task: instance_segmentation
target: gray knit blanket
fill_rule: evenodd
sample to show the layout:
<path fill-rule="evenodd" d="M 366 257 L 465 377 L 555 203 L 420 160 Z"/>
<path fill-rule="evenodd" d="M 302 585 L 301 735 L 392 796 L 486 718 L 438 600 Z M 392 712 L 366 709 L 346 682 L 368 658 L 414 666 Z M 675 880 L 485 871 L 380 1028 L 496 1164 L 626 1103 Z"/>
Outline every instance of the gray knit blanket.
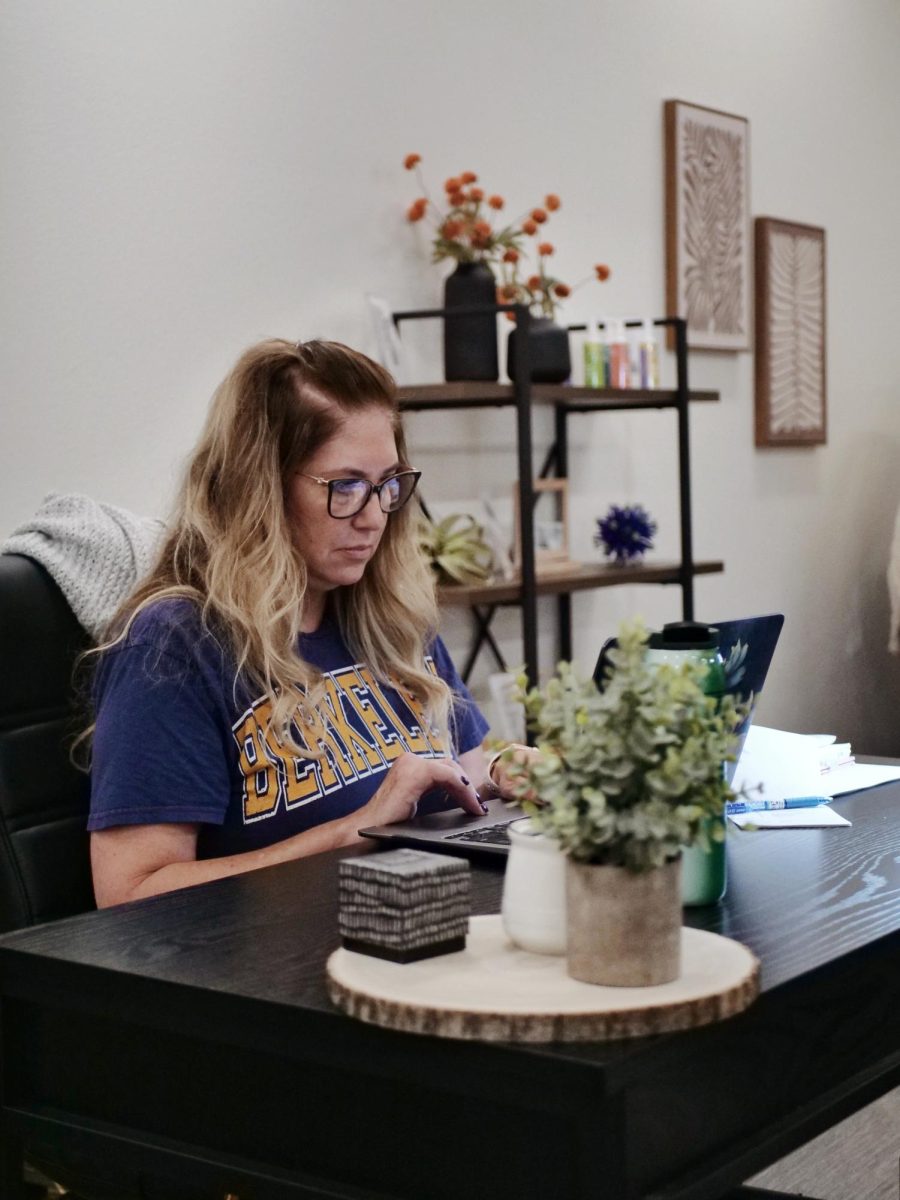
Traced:
<path fill-rule="evenodd" d="M 33 516 L 14 531 L 0 547 L 0 553 L 27 555 L 40 563 L 57 583 L 79 622 L 95 641 L 100 639 L 110 619 L 120 604 L 152 566 L 165 529 L 164 522 L 136 515 L 124 509 L 75 493 L 61 494 L 49 493 Z"/>

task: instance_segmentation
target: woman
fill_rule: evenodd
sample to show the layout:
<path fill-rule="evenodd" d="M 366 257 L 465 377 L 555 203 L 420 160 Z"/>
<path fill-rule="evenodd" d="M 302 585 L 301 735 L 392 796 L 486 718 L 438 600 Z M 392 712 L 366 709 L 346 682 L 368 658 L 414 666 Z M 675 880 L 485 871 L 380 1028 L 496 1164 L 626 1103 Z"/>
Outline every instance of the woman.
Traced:
<path fill-rule="evenodd" d="M 117 613 L 96 674 L 90 820 L 92 865 L 98 906 L 109 905 L 355 843 L 360 828 L 409 818 L 424 793 L 437 788 L 471 814 L 483 812 L 478 789 L 492 789 L 481 744 L 487 728 L 435 632 L 437 616 L 430 573 L 416 548 L 416 505 L 407 505 L 420 475 L 408 463 L 393 380 L 370 359 L 338 343 L 268 341 L 248 349 L 216 393 L 203 434 L 188 466 L 171 531 L 153 571 Z"/>

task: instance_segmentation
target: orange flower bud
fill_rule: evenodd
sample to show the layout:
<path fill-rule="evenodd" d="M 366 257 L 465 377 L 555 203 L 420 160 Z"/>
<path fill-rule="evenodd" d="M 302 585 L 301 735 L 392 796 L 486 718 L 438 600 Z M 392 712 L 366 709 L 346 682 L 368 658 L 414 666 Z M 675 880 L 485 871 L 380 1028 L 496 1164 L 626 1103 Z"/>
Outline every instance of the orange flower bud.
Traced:
<path fill-rule="evenodd" d="M 499 290 L 502 300 L 509 302 L 516 300 L 517 290 L 515 285 L 511 284 L 507 284 L 502 286 Z"/>
<path fill-rule="evenodd" d="M 511 322 L 516 322 L 516 314 L 513 312 L 508 312 L 504 314 L 507 320 Z"/>
<path fill-rule="evenodd" d="M 453 206 L 458 207 L 464 204 L 466 199 L 465 193 L 461 190 L 457 189 L 449 193 L 448 199 Z"/>
<path fill-rule="evenodd" d="M 446 239 L 451 240 L 459 236 L 462 230 L 462 222 L 451 219 L 446 220 L 441 228 L 441 234 Z"/>
<path fill-rule="evenodd" d="M 450 193 L 458 191 L 461 186 L 461 182 L 459 178 L 455 177 L 451 177 L 446 180 L 444 186 L 446 192 Z"/>
<path fill-rule="evenodd" d="M 473 228 L 473 233 L 480 238 L 488 238 L 491 234 L 492 230 L 488 222 L 481 220 L 474 223 Z"/>
<path fill-rule="evenodd" d="M 469 199 L 475 202 L 483 201 L 484 195 L 483 189 L 472 187 L 469 192 Z"/>
<path fill-rule="evenodd" d="M 547 209 L 551 211 L 556 211 L 560 208 L 561 202 L 559 196 L 555 194 L 548 194 L 545 198 L 545 204 Z"/>
<path fill-rule="evenodd" d="M 547 256 L 554 254 L 554 248 L 552 244 L 548 242 L 543 242 L 538 244 L 537 250 L 540 255 Z"/>
<path fill-rule="evenodd" d="M 476 182 L 478 177 L 474 172 L 467 171 L 462 173 L 460 177 L 461 184 L 471 184 Z"/>
<path fill-rule="evenodd" d="M 560 298 L 565 298 L 569 296 L 571 291 L 570 287 L 564 283 L 559 282 L 554 287 L 554 293 Z"/>
<path fill-rule="evenodd" d="M 536 275 L 533 275 L 528 278 L 526 285 L 530 291 L 535 291 L 540 290 L 542 285 L 540 276 Z"/>
<path fill-rule="evenodd" d="M 522 231 L 528 235 L 533 235 L 537 233 L 538 226 L 533 220 L 527 219 L 522 223 Z"/>
<path fill-rule="evenodd" d="M 416 222 L 422 219 L 426 213 L 427 203 L 424 199 L 418 199 L 410 205 L 407 211 L 407 219 L 411 222 Z"/>
<path fill-rule="evenodd" d="M 546 211 L 540 208 L 536 208 L 531 211 L 531 219 L 539 224 L 543 224 L 548 218 Z"/>
<path fill-rule="evenodd" d="M 504 205 L 504 199 L 499 195 L 494 194 L 489 197 L 488 202 L 490 207 L 496 210 L 502 209 Z"/>
<path fill-rule="evenodd" d="M 405 169 L 410 170 L 414 168 L 421 160 L 421 156 L 416 153 L 411 153 L 406 156 L 404 160 L 404 165 Z"/>
<path fill-rule="evenodd" d="M 508 263 L 515 263 L 519 261 L 519 252 L 511 248 L 504 253 L 502 260 Z"/>
<path fill-rule="evenodd" d="M 609 267 L 605 264 L 597 264 L 594 269 L 598 280 L 602 282 L 606 281 L 610 276 L 611 272 Z"/>

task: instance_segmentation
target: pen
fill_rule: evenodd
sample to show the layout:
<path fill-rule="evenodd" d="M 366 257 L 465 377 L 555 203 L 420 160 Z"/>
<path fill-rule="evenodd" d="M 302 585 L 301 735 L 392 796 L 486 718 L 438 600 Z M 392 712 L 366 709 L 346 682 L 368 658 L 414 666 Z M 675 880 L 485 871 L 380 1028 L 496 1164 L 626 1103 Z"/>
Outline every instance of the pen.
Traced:
<path fill-rule="evenodd" d="M 726 804 L 726 815 L 746 813 L 761 811 L 773 811 L 777 810 L 815 807 L 831 804 L 831 798 L 826 796 L 804 796 L 800 797 L 792 797 L 781 800 L 737 801 Z"/>

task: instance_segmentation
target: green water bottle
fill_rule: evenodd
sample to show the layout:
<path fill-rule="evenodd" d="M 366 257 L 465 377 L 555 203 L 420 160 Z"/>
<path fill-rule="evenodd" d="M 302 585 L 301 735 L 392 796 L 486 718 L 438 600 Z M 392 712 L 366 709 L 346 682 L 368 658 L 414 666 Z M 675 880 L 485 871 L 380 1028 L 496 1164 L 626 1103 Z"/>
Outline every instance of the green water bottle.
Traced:
<path fill-rule="evenodd" d="M 704 689 L 706 694 L 718 697 L 724 694 L 726 686 L 724 664 L 719 649 L 718 629 L 698 622 L 679 622 L 666 625 L 661 632 L 650 635 L 646 656 L 648 662 L 659 664 L 666 662 L 676 667 L 689 658 L 705 666 Z M 725 811 L 720 816 L 704 818 L 704 827 L 709 843 L 708 851 L 699 845 L 684 848 L 682 852 L 682 903 L 687 906 L 699 906 L 715 903 L 722 898 L 726 889 Z M 713 833 L 718 833 L 723 840 L 713 840 Z"/>

